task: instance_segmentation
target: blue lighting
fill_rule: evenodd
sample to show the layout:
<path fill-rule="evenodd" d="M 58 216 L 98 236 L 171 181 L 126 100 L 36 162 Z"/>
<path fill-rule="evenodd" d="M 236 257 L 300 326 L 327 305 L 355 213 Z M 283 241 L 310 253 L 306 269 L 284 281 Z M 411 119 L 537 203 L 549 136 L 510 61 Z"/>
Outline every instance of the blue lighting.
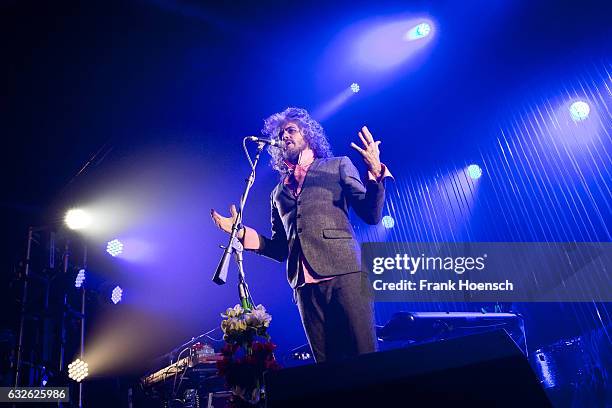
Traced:
<path fill-rule="evenodd" d="M 555 362 L 553 354 L 551 353 L 540 350 L 537 350 L 536 353 L 537 358 L 535 360 L 536 365 L 536 369 L 541 379 L 542 386 L 546 389 L 551 388 L 557 386 L 556 369 L 557 367 L 549 365 L 549 359 Z"/>
<path fill-rule="evenodd" d="M 473 164 L 468 166 L 467 170 L 470 177 L 471 178 L 475 180 L 480 178 L 482 175 L 482 170 L 479 165 Z"/>
<path fill-rule="evenodd" d="M 360 87 L 359 84 L 355 83 L 352 83 L 350 87 L 351 91 L 354 93 L 358 93 L 360 91 Z"/>
<path fill-rule="evenodd" d="M 107 243 L 107 247 L 106 250 L 111 256 L 115 257 L 119 255 L 123 252 L 123 243 L 122 243 L 117 239 L 115 239 Z"/>
<path fill-rule="evenodd" d="M 389 215 L 385 215 L 382 219 L 382 223 L 385 228 L 389 229 L 394 227 L 395 223 L 394 218 Z"/>
<path fill-rule="evenodd" d="M 415 40 L 426 37 L 430 34 L 431 30 L 431 25 L 425 22 L 423 22 L 412 28 L 406 33 L 404 38 L 409 41 Z"/>
<path fill-rule="evenodd" d="M 372 21 L 369 25 L 365 25 L 351 38 L 350 55 L 345 57 L 350 61 L 347 73 L 351 77 L 365 78 L 364 75 L 371 75 L 378 71 L 390 69 L 402 65 L 407 69 L 416 68 L 409 61 L 430 44 L 435 32 L 435 26 L 422 18 L 410 18 L 401 17 L 392 20 Z M 343 51 L 339 50 L 337 55 L 342 55 Z M 369 82 L 368 89 L 370 88 L 371 82 Z"/>
<path fill-rule="evenodd" d="M 115 304 L 119 303 L 122 299 L 123 290 L 118 286 L 116 286 L 113 290 L 111 294 L 111 299 L 114 304 Z"/>
<path fill-rule="evenodd" d="M 77 288 L 81 288 L 83 283 L 85 280 L 85 271 L 84 269 L 80 269 L 76 277 L 75 282 L 75 287 Z"/>
<path fill-rule="evenodd" d="M 590 106 L 586 102 L 582 101 L 579 101 L 572 103 L 569 109 L 571 117 L 574 122 L 579 122 L 584 120 L 588 118 L 590 111 Z"/>

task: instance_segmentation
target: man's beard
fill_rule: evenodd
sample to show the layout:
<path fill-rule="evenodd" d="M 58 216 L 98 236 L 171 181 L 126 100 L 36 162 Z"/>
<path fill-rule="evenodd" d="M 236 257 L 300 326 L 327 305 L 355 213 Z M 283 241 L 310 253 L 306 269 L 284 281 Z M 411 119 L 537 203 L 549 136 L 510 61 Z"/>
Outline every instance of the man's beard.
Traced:
<path fill-rule="evenodd" d="M 285 159 L 293 163 L 297 163 L 300 154 L 305 148 L 305 146 L 298 147 L 298 146 L 293 145 L 293 146 L 284 150 L 284 155 Z"/>

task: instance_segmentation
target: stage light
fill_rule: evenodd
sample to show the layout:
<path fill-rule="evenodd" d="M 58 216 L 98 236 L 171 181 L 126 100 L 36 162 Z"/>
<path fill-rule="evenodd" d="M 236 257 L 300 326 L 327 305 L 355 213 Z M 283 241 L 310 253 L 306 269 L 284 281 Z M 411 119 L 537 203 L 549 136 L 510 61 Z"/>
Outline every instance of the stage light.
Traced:
<path fill-rule="evenodd" d="M 352 83 L 350 87 L 351 91 L 354 93 L 358 93 L 360 91 L 360 87 L 359 84 L 355 83 Z"/>
<path fill-rule="evenodd" d="M 432 43 L 435 32 L 435 26 L 426 19 L 422 18 L 405 18 L 401 17 L 396 19 L 379 21 L 372 21 L 368 26 L 364 26 L 352 41 L 351 49 L 354 56 L 349 57 L 355 61 L 351 63 L 351 78 L 367 78 L 363 75 L 373 74 L 377 71 L 386 70 L 406 64 L 404 68 L 413 68 L 417 66 L 408 63 L 413 57 L 417 57 L 418 53 Z M 372 86 L 372 81 L 368 82 L 368 89 Z M 418 64 L 419 57 L 414 62 Z"/>
<path fill-rule="evenodd" d="M 416 40 L 425 37 L 429 35 L 431 31 L 431 25 L 425 22 L 419 24 L 412 28 L 405 34 L 404 39 L 408 41 Z"/>
<path fill-rule="evenodd" d="M 117 239 L 113 239 L 113 240 L 108 242 L 106 250 L 111 256 L 115 257 L 119 255 L 123 252 L 123 243 Z"/>
<path fill-rule="evenodd" d="M 116 286 L 113 290 L 111 294 L 111 301 L 115 304 L 119 303 L 122 299 L 123 290 L 118 286 Z"/>
<path fill-rule="evenodd" d="M 88 364 L 80 359 L 77 359 L 68 365 L 68 377 L 73 380 L 77 382 L 81 382 L 84 378 L 88 376 Z"/>
<path fill-rule="evenodd" d="M 582 101 L 576 101 L 570 105 L 569 109 L 571 117 L 574 122 L 579 122 L 584 120 L 588 118 L 590 111 L 590 106 L 586 102 Z"/>
<path fill-rule="evenodd" d="M 382 219 L 382 223 L 385 228 L 389 229 L 394 227 L 395 223 L 394 219 L 389 215 L 385 215 Z"/>
<path fill-rule="evenodd" d="M 75 287 L 77 288 L 81 288 L 83 283 L 85 280 L 85 271 L 84 269 L 80 269 L 78 273 L 75 280 Z"/>
<path fill-rule="evenodd" d="M 92 220 L 90 215 L 85 210 L 81 209 L 72 209 L 67 212 L 64 220 L 66 224 L 69 228 L 73 230 L 77 230 L 86 228 L 91 225 Z"/>
<path fill-rule="evenodd" d="M 473 164 L 468 166 L 467 170 L 470 177 L 471 178 L 475 180 L 480 178 L 482 175 L 482 170 L 479 165 Z"/>

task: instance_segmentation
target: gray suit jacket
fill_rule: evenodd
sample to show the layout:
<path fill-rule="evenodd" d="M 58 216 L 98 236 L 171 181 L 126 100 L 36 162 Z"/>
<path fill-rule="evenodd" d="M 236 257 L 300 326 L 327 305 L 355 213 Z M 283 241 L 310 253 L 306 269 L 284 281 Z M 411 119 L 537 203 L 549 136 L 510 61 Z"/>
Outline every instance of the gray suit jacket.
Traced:
<path fill-rule="evenodd" d="M 365 187 L 360 178 L 359 173 L 348 157 L 333 157 L 315 160 L 307 172 L 300 194 L 296 197 L 286 185 L 281 181 L 271 193 L 271 217 L 272 233 L 270 239 L 259 234 L 260 246 L 257 253 L 281 262 L 287 261 L 287 277 L 290 284 L 294 289 L 298 284 L 298 272 L 300 247 L 308 264 L 316 274 L 326 277 L 361 271 L 361 252 L 348 216 L 350 206 L 366 223 L 374 225 L 381 221 L 385 195 L 384 182 L 367 181 Z"/>

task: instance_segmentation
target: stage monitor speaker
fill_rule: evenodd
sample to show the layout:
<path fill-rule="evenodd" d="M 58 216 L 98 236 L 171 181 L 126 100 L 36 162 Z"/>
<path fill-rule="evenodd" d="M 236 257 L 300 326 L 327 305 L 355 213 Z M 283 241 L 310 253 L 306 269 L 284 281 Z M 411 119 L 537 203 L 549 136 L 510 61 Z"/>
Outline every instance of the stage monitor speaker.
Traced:
<path fill-rule="evenodd" d="M 501 330 L 393 350 L 367 354 L 343 362 L 325 363 L 284 369 L 265 374 L 265 382 L 268 408 L 303 407 L 378 407 L 382 406 L 405 407 L 443 407 L 458 406 L 481 407 L 552 407 L 544 391 L 522 352 L 505 331 Z"/>

